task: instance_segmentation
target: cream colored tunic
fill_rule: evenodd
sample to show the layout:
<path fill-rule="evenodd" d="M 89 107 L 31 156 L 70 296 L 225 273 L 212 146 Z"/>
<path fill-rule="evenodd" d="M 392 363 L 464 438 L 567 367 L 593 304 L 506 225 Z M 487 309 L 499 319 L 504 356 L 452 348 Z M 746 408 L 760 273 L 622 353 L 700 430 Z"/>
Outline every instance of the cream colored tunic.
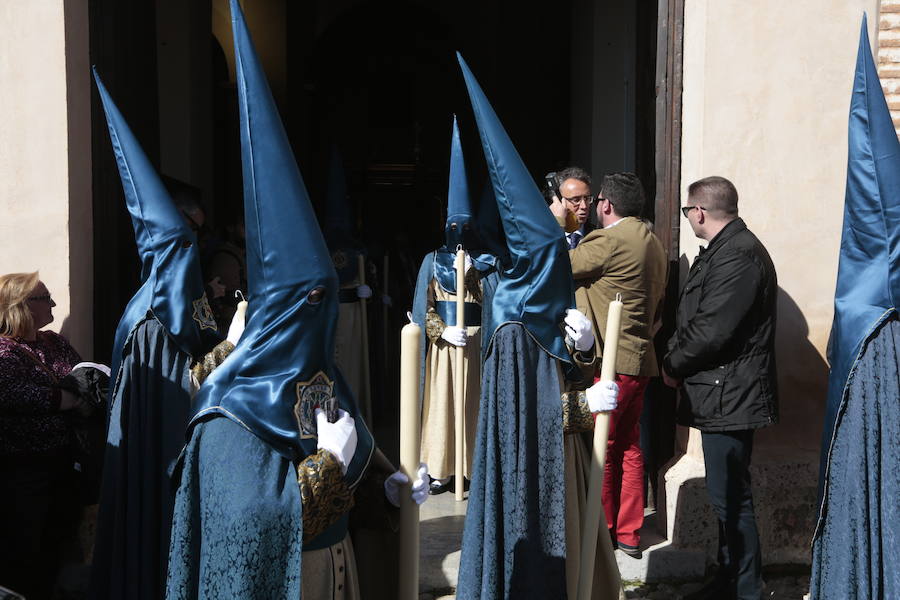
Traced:
<path fill-rule="evenodd" d="M 455 378 L 460 370 L 457 364 L 456 347 L 440 339 L 435 343 L 427 342 L 421 445 L 421 460 L 427 464 L 432 477 L 442 479 L 455 474 Z M 465 476 L 470 477 L 475 440 L 480 394 L 481 359 L 481 326 L 467 327 L 468 340 L 464 349 L 466 361 L 462 374 L 466 382 L 466 392 L 464 400 L 465 422 L 465 436 L 463 442 L 465 461 Z M 436 301 L 456 302 L 456 296 L 444 291 L 433 278 L 428 288 L 427 309 L 434 309 Z M 465 302 L 475 302 L 475 298 L 467 291 Z"/>
<path fill-rule="evenodd" d="M 579 574 L 583 525 L 583 516 L 586 510 L 591 460 L 590 438 L 590 434 L 574 433 L 564 433 L 565 524 L 566 532 L 566 572 L 567 592 L 569 600 L 576 600 Z M 621 585 L 612 545 L 606 526 L 606 520 L 601 505 L 600 510 L 600 524 L 594 564 L 594 578 L 591 596 L 592 600 L 625 600 L 624 590 Z M 564 392 L 563 373 L 559 369 L 560 390 Z"/>
<path fill-rule="evenodd" d="M 566 569 L 567 587 L 569 600 L 576 600 L 581 549 L 582 517 L 586 509 L 587 492 L 591 460 L 590 449 L 581 434 L 564 434 L 564 443 L 566 495 L 566 540 L 567 552 Z M 595 555 L 594 582 L 592 588 L 592 600 L 608 600 L 625 599 L 624 592 L 615 585 L 619 578 L 612 576 L 609 570 L 615 563 L 614 553 L 601 507 L 601 525 L 599 529 L 597 549 Z"/>
<path fill-rule="evenodd" d="M 301 574 L 301 588 L 302 600 L 360 600 L 360 595 L 356 564 L 352 543 L 349 534 L 343 540 L 329 547 L 317 550 L 304 551 L 302 555 Z"/>
<path fill-rule="evenodd" d="M 365 372 L 363 367 L 364 353 L 362 342 L 362 334 L 363 324 L 360 303 L 356 302 L 339 303 L 338 321 L 335 337 L 335 363 L 353 393 L 364 420 L 370 426 L 372 422 L 370 411 L 369 386 L 365 379 Z M 355 281 L 346 285 L 341 289 L 355 289 L 357 285 Z"/>

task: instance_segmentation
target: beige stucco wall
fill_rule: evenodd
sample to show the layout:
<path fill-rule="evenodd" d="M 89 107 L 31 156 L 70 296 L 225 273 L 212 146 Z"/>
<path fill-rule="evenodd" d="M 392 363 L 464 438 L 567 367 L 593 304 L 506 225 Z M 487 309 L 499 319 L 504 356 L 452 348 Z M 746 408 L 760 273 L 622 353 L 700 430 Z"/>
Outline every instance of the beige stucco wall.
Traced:
<path fill-rule="evenodd" d="M 818 449 L 827 377 L 825 353 L 831 322 L 846 172 L 848 110 L 862 13 L 868 10 L 870 33 L 874 44 L 879 0 L 756 0 L 749 2 L 712 0 L 687 0 L 685 10 L 682 163 L 682 206 L 689 183 L 707 175 L 723 175 L 734 182 L 740 193 L 740 214 L 767 247 L 776 266 L 781 293 L 779 304 L 778 353 L 782 424 L 764 431 L 757 437 L 761 447 L 814 451 Z M 700 245 L 683 218 L 680 240 L 682 253 L 692 261 Z"/>
<path fill-rule="evenodd" d="M 0 174 L 0 273 L 38 270 L 58 304 L 52 329 L 63 332 L 86 357 L 92 353 L 92 245 L 90 177 L 90 114 L 87 0 L 0 0 Z"/>

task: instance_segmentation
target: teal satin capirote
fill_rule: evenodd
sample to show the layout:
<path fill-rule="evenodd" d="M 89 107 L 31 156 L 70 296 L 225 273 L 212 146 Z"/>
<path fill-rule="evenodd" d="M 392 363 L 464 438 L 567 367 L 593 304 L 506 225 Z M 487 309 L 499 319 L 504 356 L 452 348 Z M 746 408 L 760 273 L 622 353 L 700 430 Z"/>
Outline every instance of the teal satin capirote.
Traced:
<path fill-rule="evenodd" d="M 490 324 L 486 324 L 489 332 L 495 332 L 500 325 L 507 322 L 520 322 L 544 350 L 560 360 L 572 362 L 566 347 L 562 326 L 566 309 L 575 307 L 573 282 L 567 247 L 558 225 L 548 209 L 541 194 L 481 88 L 462 57 L 458 57 L 477 123 L 509 255 L 500 256 L 498 285 L 494 298 Z"/>
<path fill-rule="evenodd" d="M 449 177 L 447 218 L 445 228 L 445 245 L 435 253 L 433 262 L 434 268 L 433 274 L 440 287 L 451 294 L 456 294 L 456 270 L 455 265 L 456 251 L 459 246 L 469 252 L 474 268 L 484 273 L 494 268 L 496 260 L 494 256 L 478 252 L 482 245 L 471 207 L 465 162 L 461 144 L 457 120 L 454 114 L 451 142 Z"/>
<path fill-rule="evenodd" d="M 111 367 L 115 379 L 125 343 L 134 326 L 150 312 L 160 321 L 182 350 L 192 356 L 198 357 L 219 340 L 217 329 L 205 294 L 196 237 L 185 222 L 152 165 L 109 94 L 95 69 L 95 80 L 105 112 L 111 141 L 124 190 L 126 204 L 132 220 L 138 252 L 142 263 L 142 285 L 129 302 L 116 329 Z"/>
<path fill-rule="evenodd" d="M 822 444 L 822 463 L 820 471 L 820 523 L 824 512 L 822 494 L 836 423 L 843 409 L 850 379 L 866 341 L 880 325 L 897 310 L 897 302 L 900 297 L 900 145 L 881 86 L 869 43 L 866 20 L 864 16 L 861 31 L 850 109 L 849 128 L 849 149 L 844 213 L 833 323 L 829 348 L 830 375 Z"/>
<path fill-rule="evenodd" d="M 198 412 L 192 425 L 214 413 L 230 418 L 259 437 L 285 458 L 296 461 L 317 451 L 314 410 L 318 404 L 327 404 L 332 397 L 355 418 L 359 444 L 345 476 L 352 486 L 362 477 L 374 448 L 372 436 L 359 415 L 355 401 L 334 364 L 334 339 L 338 308 L 338 279 L 264 74 L 256 54 L 239 4 L 233 0 L 231 4 L 240 117 L 249 298 L 246 328 L 233 353 L 204 383 L 197 397 Z"/>

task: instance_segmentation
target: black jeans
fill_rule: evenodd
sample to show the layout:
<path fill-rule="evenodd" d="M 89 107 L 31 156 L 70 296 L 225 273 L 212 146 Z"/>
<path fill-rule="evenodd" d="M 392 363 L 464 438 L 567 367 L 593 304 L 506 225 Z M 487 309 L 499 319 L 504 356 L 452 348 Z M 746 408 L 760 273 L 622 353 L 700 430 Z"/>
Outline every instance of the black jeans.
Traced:
<path fill-rule="evenodd" d="M 721 575 L 726 575 L 734 582 L 735 598 L 742 600 L 759 600 L 762 594 L 761 557 L 758 533 L 755 521 L 749 468 L 753 443 L 753 430 L 715 433 L 702 432 L 702 443 L 706 472 L 706 484 L 711 504 L 717 515 L 719 523 L 719 547 L 718 558 Z"/>
<path fill-rule="evenodd" d="M 24 595 L 30 600 L 43 600 L 51 597 L 58 573 L 61 543 L 74 535 L 81 504 L 79 500 L 76 475 L 72 467 L 72 460 L 61 457 L 44 458 L 40 457 L 6 458 L 0 457 L 0 584 Z"/>

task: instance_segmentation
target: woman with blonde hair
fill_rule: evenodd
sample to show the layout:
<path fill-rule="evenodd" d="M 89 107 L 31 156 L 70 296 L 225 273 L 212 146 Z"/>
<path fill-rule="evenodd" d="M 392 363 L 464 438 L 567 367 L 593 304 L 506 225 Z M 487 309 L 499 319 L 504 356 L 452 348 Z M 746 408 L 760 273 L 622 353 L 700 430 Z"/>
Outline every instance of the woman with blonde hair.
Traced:
<path fill-rule="evenodd" d="M 80 361 L 79 355 L 61 335 L 41 329 L 53 321 L 52 310 L 55 304 L 46 286 L 36 272 L 0 275 L 0 585 L 15 590 L 30 599 L 50 598 L 58 570 L 60 545 L 76 526 L 80 506 L 76 499 L 78 490 L 72 455 L 73 431 L 65 413 L 81 403 L 77 397 L 61 390 L 56 386 Z"/>

